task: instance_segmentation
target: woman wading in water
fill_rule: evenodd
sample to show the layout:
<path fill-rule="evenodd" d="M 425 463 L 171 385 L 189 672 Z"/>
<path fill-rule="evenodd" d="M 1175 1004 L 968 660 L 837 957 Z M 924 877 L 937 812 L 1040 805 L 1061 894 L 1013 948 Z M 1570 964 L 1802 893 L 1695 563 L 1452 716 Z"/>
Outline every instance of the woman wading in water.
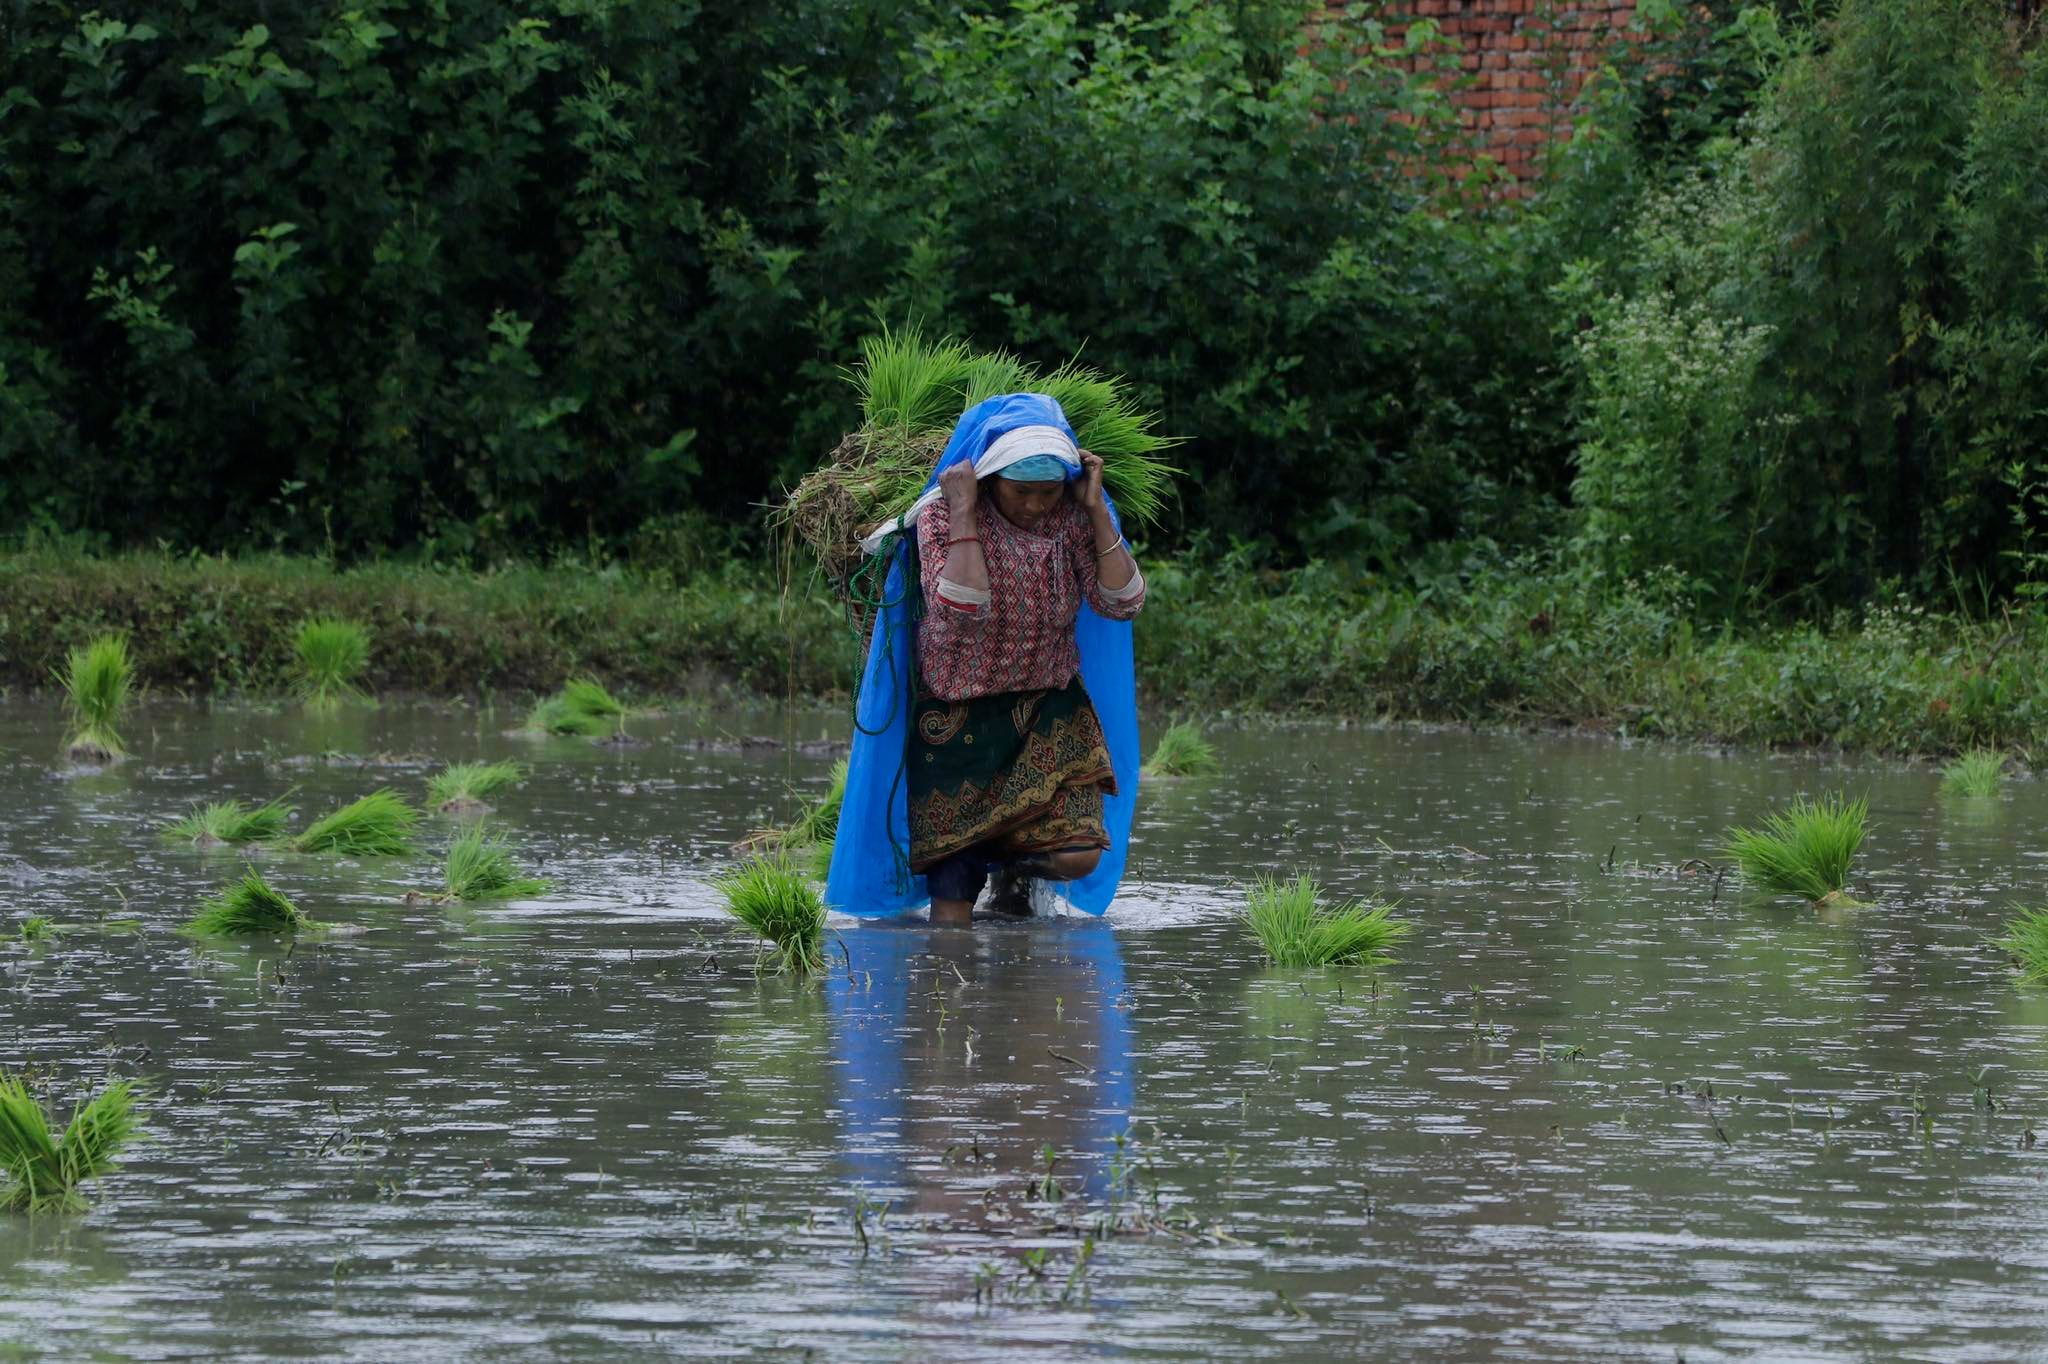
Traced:
<path fill-rule="evenodd" d="M 1116 792 L 1116 778 L 1097 714 L 1082 683 L 1074 625 L 1084 602 L 1107 620 L 1131 620 L 1142 608 L 1145 584 L 1102 495 L 1102 461 L 1050 427 L 1014 433 L 1045 447 L 982 478 L 970 462 L 955 463 L 938 476 L 939 499 L 919 517 L 916 543 L 926 611 L 916 639 L 920 684 L 911 716 L 907 770 L 912 870 L 927 877 L 933 923 L 966 924 L 991 871 L 997 879 L 990 909 L 1015 916 L 1031 913 L 1028 880 L 1073 881 L 1092 872 L 1111 841 L 1104 822 L 1104 796 Z"/>

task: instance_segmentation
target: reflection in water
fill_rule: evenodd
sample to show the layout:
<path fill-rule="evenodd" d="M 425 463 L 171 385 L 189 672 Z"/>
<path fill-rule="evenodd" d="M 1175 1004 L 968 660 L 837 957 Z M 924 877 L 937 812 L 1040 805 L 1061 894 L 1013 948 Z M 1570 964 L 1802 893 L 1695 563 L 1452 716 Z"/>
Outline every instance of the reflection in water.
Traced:
<path fill-rule="evenodd" d="M 922 923 L 870 924 L 844 934 L 851 970 L 836 973 L 829 985 L 835 1072 L 844 1129 L 842 1157 L 849 1175 L 929 1210 L 938 1185 L 916 1180 L 912 1162 L 957 1145 L 1004 1155 L 1009 1168 L 1032 1163 L 1046 1146 L 1060 1157 L 1063 1176 L 1077 1159 L 1092 1186 L 1099 1188 L 1103 1161 L 1129 1123 L 1134 1085 L 1134 1056 L 1117 935 L 1109 923 L 1092 917 L 1067 917 L 967 931 L 930 931 Z"/>

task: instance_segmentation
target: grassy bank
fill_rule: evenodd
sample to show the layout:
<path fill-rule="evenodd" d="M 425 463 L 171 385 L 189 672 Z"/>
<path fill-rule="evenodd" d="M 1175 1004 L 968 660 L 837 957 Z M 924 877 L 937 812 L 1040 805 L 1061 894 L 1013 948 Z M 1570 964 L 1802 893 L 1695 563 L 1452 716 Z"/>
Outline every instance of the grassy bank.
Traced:
<path fill-rule="evenodd" d="M 1949 753 L 1977 745 L 2029 749 L 2048 729 L 2047 627 L 2038 615 L 1971 619 L 1895 604 L 1797 626 L 1704 626 L 1670 583 L 1593 587 L 1554 575 L 1489 572 L 1437 591 L 1398 590 L 1323 566 L 1274 575 L 1228 557 L 1148 564 L 1152 600 L 1136 631 L 1141 683 L 1151 701 L 1174 711 L 1314 712 L 1407 719 L 1592 726 L 1648 735 L 1772 745 L 1832 744 L 1882 752 Z M 724 685 L 771 694 L 843 695 L 851 678 L 854 650 L 842 617 L 817 591 L 783 604 L 768 573 L 739 563 L 682 583 L 581 566 L 473 572 L 384 564 L 337 570 L 315 560 L 250 556 L 233 560 L 36 553 L 0 557 L 0 684 L 44 688 L 66 648 L 108 628 L 127 632 L 145 685 L 200 693 L 284 692 L 298 623 L 313 615 L 361 620 L 372 632 L 372 688 L 448 695 L 549 689 L 582 672 L 639 695 L 676 695 Z"/>

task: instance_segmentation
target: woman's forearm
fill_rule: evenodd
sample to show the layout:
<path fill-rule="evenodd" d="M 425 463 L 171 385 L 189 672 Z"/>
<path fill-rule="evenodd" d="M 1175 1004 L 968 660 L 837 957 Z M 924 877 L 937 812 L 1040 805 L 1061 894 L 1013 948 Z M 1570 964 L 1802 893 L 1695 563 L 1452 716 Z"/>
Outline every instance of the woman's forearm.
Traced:
<path fill-rule="evenodd" d="M 1105 508 L 1096 508 L 1091 513 L 1095 545 L 1097 578 L 1102 587 L 1112 592 L 1128 586 L 1137 571 L 1135 561 Z"/>
<path fill-rule="evenodd" d="M 970 505 L 963 509 L 949 508 L 949 526 L 942 578 L 955 584 L 981 592 L 989 592 L 991 584 L 977 529 L 978 525 L 974 507 Z"/>

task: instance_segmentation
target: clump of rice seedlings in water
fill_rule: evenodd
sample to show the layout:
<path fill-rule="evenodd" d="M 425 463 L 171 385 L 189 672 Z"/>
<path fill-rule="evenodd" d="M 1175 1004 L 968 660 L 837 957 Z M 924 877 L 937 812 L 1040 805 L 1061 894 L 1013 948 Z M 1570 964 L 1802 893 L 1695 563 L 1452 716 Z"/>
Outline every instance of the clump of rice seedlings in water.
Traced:
<path fill-rule="evenodd" d="M 343 701 L 366 699 L 357 681 L 368 666 L 370 647 L 367 629 L 353 622 L 335 619 L 316 619 L 302 623 L 295 637 L 293 689 L 311 709 L 331 709 Z"/>
<path fill-rule="evenodd" d="M 2007 924 L 2005 936 L 1993 940 L 1993 944 L 2009 954 L 2019 967 L 2023 981 L 2030 983 L 2048 982 L 2048 909 L 2032 909 L 2021 913 Z"/>
<path fill-rule="evenodd" d="M 1814 903 L 1844 902 L 1849 865 L 1866 832 L 1867 800 L 1849 801 L 1839 794 L 1812 801 L 1800 797 L 1784 812 L 1768 816 L 1760 827 L 1730 829 L 1727 846 L 1746 878 L 1772 891 L 1798 895 Z"/>
<path fill-rule="evenodd" d="M 291 900 L 272 887 L 252 868 L 246 868 L 243 878 L 203 901 L 200 908 L 185 926 L 187 932 L 199 936 L 230 936 L 250 934 L 290 935 L 311 923 Z"/>
<path fill-rule="evenodd" d="M 561 692 L 538 703 L 530 714 L 527 727 L 531 730 L 552 734 L 596 737 L 623 731 L 628 709 L 618 701 L 597 681 L 587 678 L 569 681 Z"/>
<path fill-rule="evenodd" d="M 468 901 L 475 900 L 523 898 L 543 894 L 551 887 L 547 880 L 522 876 L 506 844 L 487 835 L 481 823 L 470 827 L 450 847 L 445 865 L 443 899 Z"/>
<path fill-rule="evenodd" d="M 1220 768 L 1213 746 L 1206 739 L 1197 725 L 1189 720 L 1173 724 L 1163 732 L 1142 769 L 1143 775 L 1153 777 L 1176 777 L 1211 774 Z"/>
<path fill-rule="evenodd" d="M 806 803 L 796 820 L 783 831 L 785 844 L 792 846 L 830 845 L 835 838 L 844 797 L 849 766 L 848 760 L 842 759 L 834 763 L 827 791 L 816 800 Z"/>
<path fill-rule="evenodd" d="M 517 762 L 505 761 L 494 763 L 473 763 L 453 764 L 430 780 L 428 790 L 428 803 L 441 812 L 450 813 L 489 809 L 484 798 L 498 791 L 516 785 L 527 773 Z"/>
<path fill-rule="evenodd" d="M 1988 797 L 1998 794 L 2003 777 L 2005 755 L 1995 750 L 1977 749 L 1965 754 L 1943 768 L 1941 789 L 1944 794 L 1969 797 Z"/>
<path fill-rule="evenodd" d="M 33 915 L 24 919 L 19 926 L 18 935 L 23 942 L 31 943 L 43 941 L 55 931 L 55 923 L 46 915 Z"/>
<path fill-rule="evenodd" d="M 134 684 L 134 671 L 125 636 L 109 635 L 94 639 L 83 648 L 69 650 L 66 671 L 57 676 L 64 688 L 73 731 L 66 741 L 67 755 L 76 761 L 111 762 L 127 756 L 117 730 L 131 701 Z"/>
<path fill-rule="evenodd" d="M 0 1188 L 0 1209 L 34 1214 L 81 1211 L 85 1205 L 79 1187 L 84 1181 L 109 1172 L 117 1154 L 140 1127 L 132 1081 L 116 1081 L 75 1111 L 61 1138 L 53 1138 L 43 1109 L 19 1076 L 0 1076 L 0 1173 L 6 1180 Z"/>
<path fill-rule="evenodd" d="M 827 840 L 811 845 L 807 851 L 809 864 L 808 871 L 812 878 L 822 884 L 828 880 L 836 840 Z"/>
<path fill-rule="evenodd" d="M 1360 965 L 1376 969 L 1393 961 L 1391 949 L 1411 933 L 1412 925 L 1392 917 L 1392 905 L 1367 906 L 1357 900 L 1331 905 L 1322 903 L 1320 885 L 1305 875 L 1286 883 L 1262 876 L 1252 885 L 1242 917 L 1273 963 L 1282 966 Z"/>
<path fill-rule="evenodd" d="M 275 841 L 284 835 L 287 822 L 295 809 L 281 797 L 259 806 L 249 806 L 239 801 L 212 802 L 197 806 L 192 814 L 169 825 L 162 835 L 169 840 L 208 846 L 245 844 Z"/>
<path fill-rule="evenodd" d="M 313 823 L 290 843 L 294 850 L 302 852 L 326 852 L 365 856 L 388 856 L 409 855 L 413 850 L 410 840 L 420 818 L 420 812 L 387 788 L 361 798 Z"/>
<path fill-rule="evenodd" d="M 771 945 L 779 969 L 803 977 L 823 971 L 826 911 L 817 889 L 784 859 L 759 858 L 745 862 L 713 884 L 725 897 L 729 912 Z"/>

